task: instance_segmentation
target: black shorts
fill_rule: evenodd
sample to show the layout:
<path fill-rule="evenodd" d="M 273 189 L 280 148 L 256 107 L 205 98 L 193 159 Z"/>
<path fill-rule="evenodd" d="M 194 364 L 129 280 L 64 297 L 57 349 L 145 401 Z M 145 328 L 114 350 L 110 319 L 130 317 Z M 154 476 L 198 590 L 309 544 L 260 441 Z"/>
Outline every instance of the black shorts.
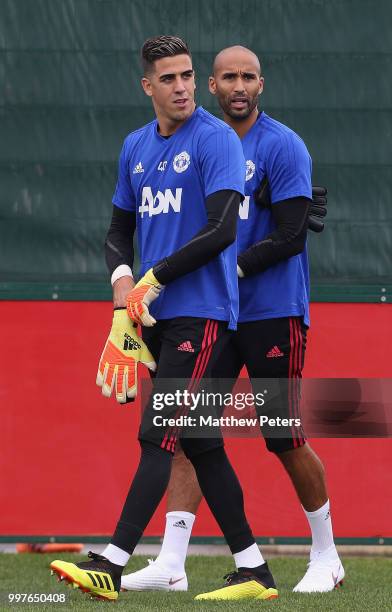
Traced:
<path fill-rule="evenodd" d="M 177 391 L 179 378 L 189 391 L 196 391 L 200 380 L 207 378 L 212 378 L 212 368 L 224 351 L 233 333 L 227 329 L 227 322 L 191 317 L 178 317 L 178 318 L 158 321 L 153 328 L 142 327 L 142 334 L 143 339 L 157 362 L 157 370 L 154 378 L 153 393 L 168 392 L 168 383 L 170 388 L 170 379 L 174 379 L 172 391 Z M 144 410 L 139 431 L 139 440 L 149 441 L 160 446 L 173 454 L 178 440 L 181 436 L 182 428 L 174 426 L 155 426 L 153 420 L 157 415 L 151 396 Z M 223 445 L 223 441 L 218 430 L 217 437 L 191 437 L 184 436 L 181 440 L 181 445 L 186 455 L 190 457 Z M 169 416 L 173 418 L 186 415 L 187 409 L 182 406 L 176 405 Z"/>
<path fill-rule="evenodd" d="M 283 419 L 300 419 L 300 382 L 304 362 L 307 328 L 303 321 L 302 317 L 284 317 L 243 323 L 239 323 L 237 331 L 232 336 L 228 345 L 212 369 L 212 376 L 221 379 L 237 379 L 243 366 L 247 368 L 248 374 L 252 382 L 254 395 L 259 391 L 256 379 L 278 379 L 279 390 L 274 400 L 266 402 L 268 417 L 278 416 Z M 305 436 L 302 426 L 297 427 L 294 423 L 289 427 L 283 429 L 277 435 L 275 427 L 273 437 L 268 435 L 269 429 L 265 425 L 261 428 L 268 450 L 279 453 L 301 446 L 305 443 Z M 281 435 L 285 437 L 276 437 Z"/>

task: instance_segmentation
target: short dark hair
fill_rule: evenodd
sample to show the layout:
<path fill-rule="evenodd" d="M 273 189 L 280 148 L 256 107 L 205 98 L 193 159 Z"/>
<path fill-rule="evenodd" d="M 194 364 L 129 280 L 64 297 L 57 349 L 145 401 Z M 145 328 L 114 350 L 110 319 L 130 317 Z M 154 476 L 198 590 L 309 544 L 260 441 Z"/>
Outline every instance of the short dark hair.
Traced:
<path fill-rule="evenodd" d="M 141 50 L 141 58 L 144 75 L 152 72 L 155 61 L 162 58 L 185 54 L 191 57 L 191 55 L 187 43 L 177 36 L 164 35 L 159 37 L 148 38 L 144 43 Z"/>

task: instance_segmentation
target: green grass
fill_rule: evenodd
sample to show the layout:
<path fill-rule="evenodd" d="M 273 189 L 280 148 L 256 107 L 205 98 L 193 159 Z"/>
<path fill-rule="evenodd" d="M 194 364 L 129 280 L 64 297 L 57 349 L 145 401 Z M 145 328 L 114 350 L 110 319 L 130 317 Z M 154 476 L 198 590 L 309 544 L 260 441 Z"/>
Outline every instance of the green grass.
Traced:
<path fill-rule="evenodd" d="M 392 560 L 383 558 L 350 558 L 345 560 L 346 579 L 344 587 L 328 594 L 301 595 L 291 593 L 292 588 L 306 570 L 306 558 L 272 558 L 269 563 L 278 585 L 280 598 L 269 602 L 252 601 L 230 602 L 193 602 L 193 597 L 198 593 L 214 589 L 222 584 L 222 576 L 233 569 L 232 559 L 225 557 L 189 557 L 187 564 L 187 571 L 191 589 L 186 593 L 121 593 L 119 599 L 115 604 L 92 600 L 78 590 L 72 590 L 51 577 L 48 567 L 50 562 L 59 556 L 53 555 L 24 555 L 0 554 L 0 610 L 36 611 L 71 610 L 102 610 L 104 606 L 115 606 L 115 611 L 142 612 L 149 611 L 202 612 L 213 610 L 259 610 L 263 608 L 272 608 L 277 611 L 315 610 L 320 612 L 380 610 L 392 610 Z M 16 593 L 46 593 L 53 592 L 66 594 L 66 604 L 8 604 L 7 594 Z M 128 565 L 127 571 L 139 569 L 146 564 L 146 557 L 134 557 Z M 60 555 L 63 560 L 77 561 L 83 558 L 77 555 Z"/>

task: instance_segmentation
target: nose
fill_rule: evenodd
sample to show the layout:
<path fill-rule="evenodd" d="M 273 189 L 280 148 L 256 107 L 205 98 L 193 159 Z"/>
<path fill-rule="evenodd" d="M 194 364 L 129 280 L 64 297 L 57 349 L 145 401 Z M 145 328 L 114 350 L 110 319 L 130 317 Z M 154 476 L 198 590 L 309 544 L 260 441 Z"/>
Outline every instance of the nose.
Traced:
<path fill-rule="evenodd" d="M 178 93 L 182 93 L 185 91 L 185 87 L 184 82 L 180 74 L 176 78 L 174 85 L 175 87 L 175 92 Z"/>
<path fill-rule="evenodd" d="M 243 81 L 240 75 L 239 77 L 239 74 L 235 81 L 234 88 L 235 92 L 238 93 L 243 93 L 245 90 Z"/>

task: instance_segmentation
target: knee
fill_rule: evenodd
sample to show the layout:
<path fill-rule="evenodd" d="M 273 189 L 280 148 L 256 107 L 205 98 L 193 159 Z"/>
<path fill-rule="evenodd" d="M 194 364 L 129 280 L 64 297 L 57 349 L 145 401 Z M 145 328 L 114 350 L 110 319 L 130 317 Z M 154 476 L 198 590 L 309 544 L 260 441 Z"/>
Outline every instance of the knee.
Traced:
<path fill-rule="evenodd" d="M 278 458 L 287 469 L 295 469 L 300 466 L 311 469 L 315 474 L 319 474 L 321 478 L 324 478 L 325 474 L 323 463 L 307 442 L 295 448 L 285 448 L 284 443 L 278 447 L 274 446 L 268 449 L 275 453 Z M 280 442 L 285 442 L 285 440 L 277 440 L 278 444 Z"/>
<path fill-rule="evenodd" d="M 203 456 L 217 449 L 224 449 L 224 444 L 223 439 L 219 438 L 208 438 L 204 439 L 194 438 L 181 439 L 181 443 L 183 456 L 187 458 L 192 464 L 196 461 L 198 457 Z"/>
<path fill-rule="evenodd" d="M 266 438 L 265 441 L 267 450 L 277 455 L 280 459 L 291 456 L 293 457 L 303 453 L 303 449 L 309 446 L 308 445 L 305 440 L 295 440 L 298 446 L 294 447 L 294 440 L 291 438 Z"/>
<path fill-rule="evenodd" d="M 188 461 L 188 459 L 184 452 L 183 448 L 182 447 L 182 443 L 180 442 L 178 443 L 177 443 L 175 451 L 173 458 L 174 461 Z"/>
<path fill-rule="evenodd" d="M 161 446 L 152 442 L 143 440 L 138 440 L 141 448 L 141 460 L 150 460 L 154 461 L 158 460 L 163 463 L 171 463 L 173 456 L 173 454 L 165 449 L 161 448 Z"/>

